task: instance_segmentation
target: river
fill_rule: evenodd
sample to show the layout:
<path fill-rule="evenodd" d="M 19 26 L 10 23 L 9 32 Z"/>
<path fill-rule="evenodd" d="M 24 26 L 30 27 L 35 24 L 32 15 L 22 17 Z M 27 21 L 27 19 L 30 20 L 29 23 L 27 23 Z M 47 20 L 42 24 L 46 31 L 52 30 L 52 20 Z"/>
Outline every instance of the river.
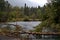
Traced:
<path fill-rule="evenodd" d="M 8 24 L 15 24 L 16 26 L 16 24 L 23 27 L 24 29 L 28 30 L 32 30 L 33 28 L 34 27 L 35 27 L 41 23 L 40 21 L 31 21 L 27 22 L 29 21 L 23 22 L 25 21 L 22 21 L 18 22 L 8 22 Z"/>
<path fill-rule="evenodd" d="M 12 24 L 16 25 L 16 24 L 23 27 L 25 30 L 33 30 L 33 27 L 39 26 L 38 25 L 42 22 L 38 21 L 28 21 L 30 22 L 26 21 L 28 22 L 21 21 L 19 22 L 7 22 L 7 24 Z M 32 39 L 35 40 L 56 40 L 54 39 L 50 39 L 52 38 L 48 39 Z M 0 35 L 0 37 L 1 37 L 1 36 Z"/>

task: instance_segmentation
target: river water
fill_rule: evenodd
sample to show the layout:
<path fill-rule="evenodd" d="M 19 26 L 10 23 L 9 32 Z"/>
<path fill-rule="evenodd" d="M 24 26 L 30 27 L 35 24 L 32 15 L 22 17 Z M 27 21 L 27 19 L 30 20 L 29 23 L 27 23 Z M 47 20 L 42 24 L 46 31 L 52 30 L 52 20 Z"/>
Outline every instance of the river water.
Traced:
<path fill-rule="evenodd" d="M 23 27 L 24 29 L 28 30 L 32 30 L 33 28 L 34 27 L 35 27 L 41 23 L 40 21 L 28 21 L 30 22 L 26 21 L 28 22 L 21 21 L 19 22 L 8 22 L 8 24 L 15 24 L 16 26 L 16 24 Z"/>
<path fill-rule="evenodd" d="M 38 25 L 42 22 L 38 21 L 28 21 L 30 22 L 26 21 L 28 22 L 21 21 L 19 22 L 7 22 L 10 24 L 15 24 L 16 26 L 16 24 L 23 27 L 25 30 L 33 30 L 33 27 L 39 26 Z M 37 39 L 33 36 L 34 35 L 30 35 L 30 37 L 35 38 L 35 39 L 34 40 L 36 39 L 36 40 L 39 40 Z M 45 39 L 46 40 L 56 40 L 51 38 L 49 39 Z M 45 40 L 43 39 L 39 39 L 40 40 Z M 49 35 L 48 37 L 50 37 Z"/>
<path fill-rule="evenodd" d="M 7 22 L 7 24 L 12 24 L 16 25 L 16 24 L 23 27 L 24 29 L 24 30 L 28 31 L 29 30 L 33 30 L 33 27 L 39 26 L 38 25 L 42 22 L 38 21 L 28 21 L 30 22 L 26 21 L 28 22 L 21 21 L 19 22 Z M 32 40 L 57 40 L 55 39 L 51 39 L 53 38 L 47 39 L 43 39 L 45 38 L 41 39 L 37 39 L 35 38 Z M 35 36 L 31 35 L 33 36 L 29 36 L 33 38 Z"/>

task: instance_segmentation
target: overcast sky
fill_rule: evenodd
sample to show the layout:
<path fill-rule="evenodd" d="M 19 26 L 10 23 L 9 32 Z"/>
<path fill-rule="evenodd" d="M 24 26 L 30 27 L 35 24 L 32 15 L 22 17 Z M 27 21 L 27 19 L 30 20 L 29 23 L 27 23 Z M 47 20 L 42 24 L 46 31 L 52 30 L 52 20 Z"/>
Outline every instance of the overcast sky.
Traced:
<path fill-rule="evenodd" d="M 42 6 L 47 3 L 47 0 L 8 0 L 11 5 L 16 6 L 20 6 L 18 7 L 24 6 L 25 2 L 27 5 L 28 6 L 33 7 L 31 6 L 35 7 L 39 5 L 40 6 Z"/>

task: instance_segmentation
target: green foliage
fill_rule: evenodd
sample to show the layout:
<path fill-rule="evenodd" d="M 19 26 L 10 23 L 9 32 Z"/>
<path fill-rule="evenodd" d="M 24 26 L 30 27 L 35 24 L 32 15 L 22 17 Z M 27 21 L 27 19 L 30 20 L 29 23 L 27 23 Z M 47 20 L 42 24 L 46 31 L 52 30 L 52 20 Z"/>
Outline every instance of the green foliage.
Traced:
<path fill-rule="evenodd" d="M 10 8 L 10 3 L 9 5 L 8 1 L 0 0 L 0 22 L 6 22 L 8 19 Z M 7 11 L 8 11 L 8 12 L 7 13 Z"/>
<path fill-rule="evenodd" d="M 7 13 L 5 12 L 0 12 L 0 22 L 3 22 L 7 21 Z"/>
<path fill-rule="evenodd" d="M 52 31 L 56 32 L 60 32 L 60 20 L 59 22 L 60 18 L 60 2 L 59 4 L 60 1 L 58 0 L 54 0 L 50 3 L 49 3 L 43 7 L 45 10 L 45 14 L 41 15 L 44 17 L 40 19 L 43 19 L 42 23 L 38 26 L 35 28 L 35 32 L 36 31 L 40 32 L 41 29 L 42 32 L 42 28 L 45 27 L 47 28 L 48 27 L 52 29 Z"/>
<path fill-rule="evenodd" d="M 12 7 L 11 4 L 8 1 L 0 0 L 0 14 L 1 16 L 0 16 L 0 19 L 1 19 L 0 22 L 3 22 L 3 21 L 1 21 L 1 20 L 6 19 L 4 20 L 5 23 L 6 21 L 21 21 L 21 20 L 24 21 L 26 18 L 29 20 L 29 19 L 35 20 L 35 19 L 41 19 L 43 17 L 41 16 L 43 14 L 41 12 L 40 6 L 38 6 L 38 8 L 35 7 L 35 8 L 34 7 L 31 7 L 32 8 L 29 7 L 25 4 L 24 8 L 22 7 L 20 8 L 18 6 Z M 1 17 L 4 16 L 4 17 Z M 3 12 L 3 13 L 2 12 Z M 27 17 L 28 17 L 28 18 Z M 3 19 L 2 19 L 3 18 Z"/>

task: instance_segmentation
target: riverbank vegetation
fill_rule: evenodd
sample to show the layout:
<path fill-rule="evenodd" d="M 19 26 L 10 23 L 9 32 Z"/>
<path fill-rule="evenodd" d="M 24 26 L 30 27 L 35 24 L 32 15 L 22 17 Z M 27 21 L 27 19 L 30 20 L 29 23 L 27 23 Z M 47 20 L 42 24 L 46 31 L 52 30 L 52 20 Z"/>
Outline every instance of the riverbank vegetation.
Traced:
<path fill-rule="evenodd" d="M 47 3 L 43 8 L 46 10 L 43 11 L 45 11 L 43 16 L 42 14 L 43 18 L 39 18 L 42 19 L 42 23 L 35 28 L 35 31 L 40 32 L 42 32 L 43 27 L 48 28 L 52 31 L 55 32 L 60 32 L 60 0 L 52 0 L 51 3 Z"/>
<path fill-rule="evenodd" d="M 12 6 L 8 1 L 0 0 L 0 22 L 13 21 L 29 21 L 29 20 L 33 21 L 38 20 L 36 21 L 40 20 L 40 15 L 42 18 L 41 14 L 42 16 L 42 12 L 40 11 L 43 11 L 43 8 L 39 6 L 37 7 L 28 7 L 25 2 L 25 6 L 24 7 Z"/>

